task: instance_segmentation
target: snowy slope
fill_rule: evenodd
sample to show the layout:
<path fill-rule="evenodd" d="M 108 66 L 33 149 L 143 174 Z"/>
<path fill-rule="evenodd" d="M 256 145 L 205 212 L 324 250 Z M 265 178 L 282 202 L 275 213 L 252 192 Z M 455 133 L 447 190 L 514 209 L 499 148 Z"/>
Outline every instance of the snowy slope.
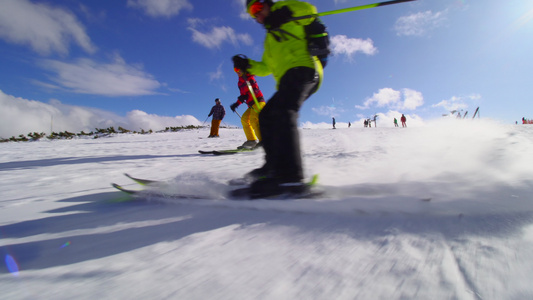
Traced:
<path fill-rule="evenodd" d="M 527 299 L 533 298 L 530 275 L 533 270 L 533 155 L 533 126 L 505 125 L 490 121 L 442 120 L 414 128 L 371 128 L 301 129 L 301 135 L 307 175 L 320 174 L 320 184 L 330 192 L 322 199 L 286 201 L 228 201 L 223 195 L 229 188 L 225 183 L 262 164 L 262 151 L 228 156 L 199 155 L 197 150 L 234 148 L 245 140 L 241 129 L 221 129 L 221 139 L 207 139 L 208 131 L 201 130 L 145 135 L 120 135 L 108 138 L 0 144 L 0 247 L 4 262 L 0 268 L 0 287 L 3 299 Z M 207 199 L 190 200 L 150 199 L 135 201 L 110 186 L 113 181 L 131 189 L 141 188 L 122 174 L 168 181 L 170 189 L 205 195 Z"/>

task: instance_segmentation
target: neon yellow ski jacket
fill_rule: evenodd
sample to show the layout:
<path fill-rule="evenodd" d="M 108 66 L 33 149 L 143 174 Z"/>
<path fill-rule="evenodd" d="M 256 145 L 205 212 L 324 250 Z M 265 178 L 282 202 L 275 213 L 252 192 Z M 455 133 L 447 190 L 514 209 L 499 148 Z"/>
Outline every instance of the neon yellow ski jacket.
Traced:
<path fill-rule="evenodd" d="M 281 78 L 288 70 L 297 67 L 307 67 L 315 69 L 319 73 L 321 83 L 323 75 L 323 69 L 321 64 L 317 57 L 309 54 L 305 30 L 304 26 L 309 24 L 314 21 L 314 18 L 307 18 L 302 20 L 292 21 L 284 24 L 280 27 L 280 31 L 269 31 L 266 36 L 264 42 L 264 52 L 262 57 L 262 61 L 249 60 L 250 65 L 249 72 L 259 76 L 267 76 L 272 74 L 278 85 Z M 292 11 L 294 17 L 316 14 L 317 12 L 316 7 L 308 3 L 295 0 L 276 1 L 271 8 L 271 12 L 286 6 Z"/>

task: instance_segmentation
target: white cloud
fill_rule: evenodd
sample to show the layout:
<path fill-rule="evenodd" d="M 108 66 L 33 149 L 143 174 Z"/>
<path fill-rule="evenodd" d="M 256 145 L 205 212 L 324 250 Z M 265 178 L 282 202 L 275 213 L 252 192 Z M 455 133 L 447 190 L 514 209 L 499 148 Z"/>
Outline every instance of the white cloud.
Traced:
<path fill-rule="evenodd" d="M 108 124 L 115 123 L 121 118 L 109 113 L 105 113 L 94 109 L 65 105 L 57 100 L 53 100 L 47 103 L 15 97 L 4 93 L 0 90 L 0 106 L 3 108 L 0 111 L 0 136 L 5 138 L 22 134 L 26 135 L 31 132 L 43 132 L 50 133 L 51 129 L 56 132 L 63 131 L 78 132 L 82 130 L 91 131 L 96 127 L 103 128 L 109 127 Z"/>
<path fill-rule="evenodd" d="M 234 5 L 239 9 L 240 9 L 239 17 L 242 19 L 247 20 L 252 20 L 251 16 L 250 16 L 246 10 L 246 0 L 233 0 Z"/>
<path fill-rule="evenodd" d="M 222 63 L 220 64 L 219 64 L 216 71 L 215 72 L 211 72 L 208 74 L 210 79 L 210 81 L 215 81 L 220 80 L 224 78 L 224 73 L 223 75 L 222 69 L 223 63 Z"/>
<path fill-rule="evenodd" d="M 141 66 L 128 65 L 119 55 L 115 55 L 113 63 L 99 63 L 89 59 L 79 59 L 72 63 L 64 62 L 56 60 L 43 60 L 39 63 L 41 67 L 56 74 L 51 79 L 58 87 L 75 93 L 101 95 L 110 96 L 132 96 L 156 94 L 155 90 L 162 86 L 153 76 L 143 71 Z"/>
<path fill-rule="evenodd" d="M 372 107 L 387 107 L 392 109 L 407 110 L 413 110 L 420 106 L 424 104 L 423 96 L 421 92 L 406 88 L 401 91 L 398 91 L 391 88 L 381 88 L 378 92 L 373 94 L 373 96 L 366 99 L 363 105 L 356 105 L 355 107 L 359 109 L 368 109 Z"/>
<path fill-rule="evenodd" d="M 401 108 L 408 110 L 413 110 L 422 105 L 423 105 L 424 102 L 422 93 L 414 90 L 408 89 L 404 89 L 403 92 L 404 98 L 403 107 Z"/>
<path fill-rule="evenodd" d="M 422 36 L 428 34 L 429 31 L 434 29 L 442 25 L 446 19 L 447 10 L 443 11 L 434 13 L 430 11 L 421 12 L 407 16 L 401 17 L 397 20 L 394 26 L 395 31 L 398 36 Z"/>
<path fill-rule="evenodd" d="M 192 92 L 184 90 L 177 88 L 168 88 L 169 92 L 170 91 L 175 93 L 188 94 Z"/>
<path fill-rule="evenodd" d="M 224 83 L 224 72 L 222 71 L 224 63 L 220 63 L 217 68 L 215 72 L 209 72 L 208 74 L 210 82 L 211 83 L 219 86 L 221 90 L 225 92 L 227 91 L 227 87 Z"/>
<path fill-rule="evenodd" d="M 332 128 L 332 123 L 330 122 L 313 123 L 308 121 L 304 122 L 301 122 L 299 126 L 300 128 L 309 129 L 328 129 Z M 337 123 L 336 127 L 340 128 L 340 123 Z"/>
<path fill-rule="evenodd" d="M 193 5 L 187 0 L 128 0 L 127 5 L 130 7 L 141 9 L 148 15 L 152 17 L 166 17 L 168 18 L 179 14 L 183 10 L 193 10 Z"/>
<path fill-rule="evenodd" d="M 382 88 L 378 92 L 373 94 L 373 96 L 369 98 L 365 101 L 363 106 L 356 105 L 356 108 L 362 109 L 366 109 L 374 105 L 378 107 L 383 107 L 383 106 L 395 104 L 400 101 L 401 97 L 401 92 L 390 88 Z"/>
<path fill-rule="evenodd" d="M 48 55 L 55 52 L 64 55 L 69 53 L 69 49 L 71 42 L 76 44 L 88 53 L 94 53 L 97 49 L 92 43 L 83 26 L 72 12 L 43 3 L 35 4 L 27 0 L 2 0 L 0 12 L 0 37 L 8 42 L 23 45 L 28 45 L 35 51 L 42 55 Z"/>
<path fill-rule="evenodd" d="M 161 116 L 153 114 L 149 114 L 145 112 L 138 110 L 134 110 L 129 112 L 126 117 L 128 129 L 133 130 L 140 131 L 141 129 L 148 130 L 150 129 L 155 130 L 162 130 L 168 127 L 173 127 L 191 125 L 202 125 L 195 117 L 189 115 L 175 116 L 176 117 Z"/>
<path fill-rule="evenodd" d="M 362 40 L 364 39 L 349 38 L 344 35 L 337 35 L 330 38 L 332 54 L 339 55 L 344 54 L 351 60 L 355 54 L 359 52 L 368 55 L 373 55 L 377 53 L 377 48 L 373 46 L 373 41 L 370 39 Z"/>
<path fill-rule="evenodd" d="M 239 46 L 240 44 L 249 45 L 253 45 L 253 40 L 249 34 L 240 34 L 236 33 L 234 29 L 230 27 L 225 26 L 217 27 L 212 27 L 209 32 L 202 32 L 196 28 L 205 23 L 203 20 L 195 19 L 188 19 L 189 25 L 188 30 L 192 31 L 192 40 L 197 43 L 207 48 L 212 49 L 219 48 L 223 42 L 227 42 L 235 46 Z"/>
<path fill-rule="evenodd" d="M 121 126 L 127 129 L 139 131 L 141 129 L 163 130 L 167 127 L 171 127 L 193 125 L 202 125 L 194 116 L 186 115 L 172 117 L 160 116 L 146 113 L 141 111 L 135 110 L 127 114 L 127 117 L 122 117 L 110 112 L 93 108 L 74 106 L 61 103 L 59 100 L 52 100 L 48 103 L 20 98 L 5 94 L 0 90 L 0 132 L 0 137 L 5 138 L 22 134 L 26 135 L 31 132 L 44 132 L 49 134 L 51 129 L 56 132 L 67 131 L 77 133 L 81 131 L 90 132 L 97 128 L 105 128 L 113 126 L 117 128 Z"/>
<path fill-rule="evenodd" d="M 312 111 L 319 115 L 327 116 L 330 117 L 334 117 L 339 116 L 342 112 L 343 114 L 344 110 L 336 107 L 334 106 L 321 106 L 316 108 L 314 107 L 313 106 Z"/>

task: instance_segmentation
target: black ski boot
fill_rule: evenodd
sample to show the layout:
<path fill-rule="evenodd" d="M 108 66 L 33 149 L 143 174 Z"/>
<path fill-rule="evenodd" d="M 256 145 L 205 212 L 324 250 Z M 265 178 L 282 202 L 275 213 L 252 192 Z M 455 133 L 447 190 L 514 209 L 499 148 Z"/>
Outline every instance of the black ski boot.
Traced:
<path fill-rule="evenodd" d="M 310 188 L 308 184 L 305 183 L 301 180 L 291 180 L 269 177 L 264 178 L 260 178 L 253 182 L 250 187 L 250 199 L 267 198 L 277 196 L 285 196 L 289 198 L 300 195 L 305 194 L 310 192 Z"/>
<path fill-rule="evenodd" d="M 229 180 L 229 184 L 234 186 L 241 185 L 249 185 L 260 178 L 268 177 L 270 174 L 270 170 L 264 165 L 260 168 L 254 169 L 240 178 Z"/>

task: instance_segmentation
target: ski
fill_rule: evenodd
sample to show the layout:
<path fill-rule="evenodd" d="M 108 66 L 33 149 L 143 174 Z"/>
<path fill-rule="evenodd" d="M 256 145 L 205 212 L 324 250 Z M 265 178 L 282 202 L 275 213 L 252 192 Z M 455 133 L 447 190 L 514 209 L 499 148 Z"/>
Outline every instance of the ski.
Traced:
<path fill-rule="evenodd" d="M 156 198 L 177 199 L 204 199 L 204 197 L 196 195 L 174 194 L 170 194 L 161 192 L 154 190 L 133 190 L 125 188 L 115 183 L 110 184 L 118 190 L 132 196 L 137 197 L 145 197 L 149 198 L 152 197 Z"/>
<path fill-rule="evenodd" d="M 318 181 L 318 176 L 316 173 L 309 182 L 305 183 L 309 189 L 309 190 L 304 193 L 284 193 L 267 197 L 259 198 L 251 198 L 250 187 L 239 188 L 231 190 L 227 195 L 227 200 L 234 200 L 238 201 L 247 200 L 257 200 L 261 199 L 274 200 L 308 199 L 320 197 L 326 192 L 315 188 Z M 179 199 L 204 199 L 208 200 L 209 196 L 204 196 L 192 194 L 185 194 L 167 193 L 163 191 L 154 189 L 139 190 L 127 189 L 116 183 L 110 184 L 116 189 L 129 195 L 138 198 L 148 198 Z M 129 174 L 125 174 L 127 177 L 144 186 L 152 187 L 158 183 L 163 183 L 160 181 L 142 179 L 131 176 Z"/>
<path fill-rule="evenodd" d="M 137 183 L 143 186 L 158 185 L 162 185 L 166 183 L 165 181 L 161 181 L 148 179 L 144 179 L 135 177 L 132 176 L 127 173 L 124 173 L 125 176 Z M 240 178 L 236 178 L 229 181 L 228 180 L 228 185 L 232 186 L 236 186 L 249 185 L 254 180 L 251 178 L 242 177 Z"/>
<path fill-rule="evenodd" d="M 213 154 L 216 155 L 228 155 L 240 153 L 245 152 L 250 152 L 256 150 L 254 149 L 234 149 L 232 150 L 223 150 L 213 151 Z"/>
<path fill-rule="evenodd" d="M 201 154 L 213 154 L 214 151 L 207 151 L 199 150 L 198 152 Z"/>
<path fill-rule="evenodd" d="M 151 185 L 159 183 L 161 183 L 161 181 L 150 180 L 137 178 L 130 175 L 126 173 L 124 173 L 125 176 L 131 179 L 137 183 L 141 185 Z"/>
<path fill-rule="evenodd" d="M 141 191 L 137 190 L 131 190 L 124 188 L 121 186 L 115 183 L 112 183 L 111 185 L 118 190 L 130 195 L 134 195 L 139 193 Z"/>
<path fill-rule="evenodd" d="M 244 200 L 248 201 L 259 200 L 263 199 L 266 200 L 283 200 L 306 199 L 310 199 L 319 198 L 323 196 L 325 192 L 321 190 L 310 190 L 303 193 L 290 193 L 290 192 L 278 194 L 270 196 L 262 197 L 251 197 L 251 190 L 248 186 L 244 188 L 241 188 L 233 190 L 229 193 L 230 200 L 238 201 L 242 201 Z"/>
<path fill-rule="evenodd" d="M 285 193 L 268 197 L 258 198 L 254 198 L 250 197 L 250 187 L 236 189 L 229 192 L 227 200 L 234 201 L 249 201 L 265 199 L 266 200 L 282 200 L 305 199 L 309 199 L 318 198 L 324 195 L 324 191 L 316 190 L 311 190 L 307 192 L 295 194 L 293 193 Z M 199 195 L 175 194 L 165 193 L 153 190 L 134 190 L 125 188 L 115 183 L 110 184 L 116 189 L 135 198 L 151 198 L 174 199 L 181 199 L 185 200 L 190 199 L 204 199 L 209 200 L 208 198 Z"/>
<path fill-rule="evenodd" d="M 204 154 L 223 155 L 228 155 L 240 153 L 245 152 L 251 152 L 255 150 L 256 149 L 230 149 L 226 150 L 220 150 L 206 151 L 200 150 L 198 151 L 200 154 Z"/>

